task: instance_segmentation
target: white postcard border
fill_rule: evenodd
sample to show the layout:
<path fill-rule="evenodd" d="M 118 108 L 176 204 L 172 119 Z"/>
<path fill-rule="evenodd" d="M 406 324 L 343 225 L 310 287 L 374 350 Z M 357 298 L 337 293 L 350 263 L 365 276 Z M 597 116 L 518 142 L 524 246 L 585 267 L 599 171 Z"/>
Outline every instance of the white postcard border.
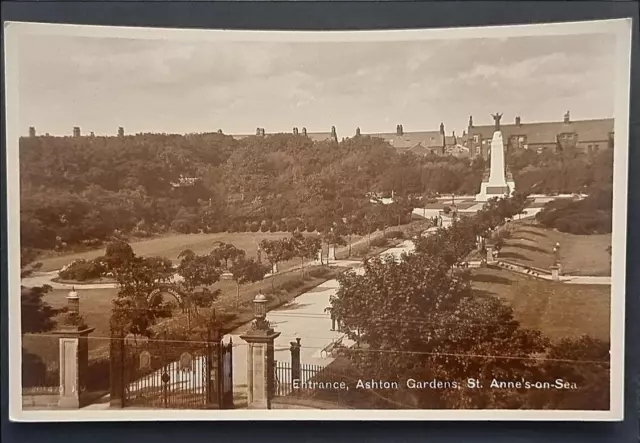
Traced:
<path fill-rule="evenodd" d="M 23 411 L 21 398 L 20 305 L 18 296 L 9 296 L 9 416 L 12 421 L 34 422 L 43 421 L 69 422 L 102 421 L 313 420 L 367 420 L 388 421 L 405 420 L 438 421 L 619 421 L 623 419 L 624 401 L 624 350 L 627 195 L 631 40 L 632 18 L 610 20 L 490 27 L 369 31 L 245 31 L 116 27 L 5 22 L 5 69 L 7 161 L 8 291 L 10 295 L 20 293 L 19 207 L 20 203 L 18 142 L 20 134 L 17 111 L 19 106 L 18 89 L 19 77 L 17 61 L 20 37 L 27 34 L 79 36 L 99 38 L 171 39 L 177 41 L 274 41 L 322 42 L 359 41 L 393 41 L 480 38 L 503 38 L 519 36 L 568 35 L 591 33 L 612 33 L 617 36 L 615 109 L 614 178 L 611 307 L 611 363 L 610 384 L 611 406 L 609 411 L 521 410 L 347 410 L 313 410 L 158 410 L 57 410 Z"/>

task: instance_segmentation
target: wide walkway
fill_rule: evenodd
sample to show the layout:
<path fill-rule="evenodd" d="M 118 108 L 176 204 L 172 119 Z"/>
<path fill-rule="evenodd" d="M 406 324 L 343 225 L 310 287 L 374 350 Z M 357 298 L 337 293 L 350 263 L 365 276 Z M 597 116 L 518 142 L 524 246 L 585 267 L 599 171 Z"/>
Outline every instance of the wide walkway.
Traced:
<path fill-rule="evenodd" d="M 348 345 L 352 344 L 339 332 L 331 330 L 331 322 L 330 315 L 324 310 L 330 306 L 329 298 L 336 293 L 339 285 L 336 279 L 327 281 L 299 296 L 291 302 L 277 309 L 267 313 L 267 319 L 275 330 L 281 334 L 275 341 L 275 360 L 290 362 L 290 344 L 297 338 L 301 338 L 301 363 L 325 366 L 334 360 L 322 350 L 341 339 L 343 344 Z M 239 336 L 250 328 L 250 323 L 246 323 L 225 337 L 225 341 L 232 339 L 234 344 L 233 369 L 235 390 L 243 392 L 246 388 L 247 356 L 248 345 Z M 415 245 L 410 241 L 406 241 L 399 246 L 385 251 L 382 255 L 389 254 L 399 259 L 403 253 L 412 251 Z M 358 273 L 364 273 L 364 269 L 360 263 L 354 270 Z"/>

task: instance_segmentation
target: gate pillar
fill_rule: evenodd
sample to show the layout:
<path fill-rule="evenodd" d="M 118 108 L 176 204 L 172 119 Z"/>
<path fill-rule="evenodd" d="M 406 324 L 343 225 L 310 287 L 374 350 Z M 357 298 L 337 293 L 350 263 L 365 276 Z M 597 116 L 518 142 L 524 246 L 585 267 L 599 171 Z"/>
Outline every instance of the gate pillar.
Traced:
<path fill-rule="evenodd" d="M 291 364 L 291 380 L 293 384 L 295 380 L 300 380 L 301 374 L 301 362 L 300 358 L 301 342 L 301 338 L 296 338 L 296 342 L 290 342 Z"/>
<path fill-rule="evenodd" d="M 249 409 L 270 409 L 274 391 L 275 364 L 274 359 L 274 340 L 281 335 L 272 329 L 266 319 L 266 297 L 260 293 L 254 298 L 255 319 L 251 326 L 251 330 L 239 337 L 249 344 L 247 356 L 247 384 L 248 388 L 247 397 Z"/>
<path fill-rule="evenodd" d="M 67 295 L 68 313 L 61 328 L 53 333 L 59 336 L 59 399 L 58 404 L 59 408 L 75 409 L 85 406 L 86 386 L 86 377 L 88 369 L 88 335 L 95 329 L 87 327 L 79 313 L 79 295 L 74 289 Z"/>

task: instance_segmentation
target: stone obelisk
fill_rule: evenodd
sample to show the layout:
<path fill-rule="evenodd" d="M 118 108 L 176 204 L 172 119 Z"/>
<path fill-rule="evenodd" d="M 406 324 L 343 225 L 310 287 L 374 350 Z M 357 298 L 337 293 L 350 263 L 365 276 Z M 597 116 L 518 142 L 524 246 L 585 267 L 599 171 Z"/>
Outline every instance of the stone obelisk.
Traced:
<path fill-rule="evenodd" d="M 513 183 L 507 182 L 505 166 L 503 137 L 500 128 L 500 120 L 503 115 L 498 113 L 493 116 L 495 123 L 495 128 L 491 143 L 489 178 L 481 183 L 480 193 L 476 195 L 476 201 L 481 202 L 485 202 L 492 198 L 497 197 L 501 198 L 508 197 L 514 190 Z"/>

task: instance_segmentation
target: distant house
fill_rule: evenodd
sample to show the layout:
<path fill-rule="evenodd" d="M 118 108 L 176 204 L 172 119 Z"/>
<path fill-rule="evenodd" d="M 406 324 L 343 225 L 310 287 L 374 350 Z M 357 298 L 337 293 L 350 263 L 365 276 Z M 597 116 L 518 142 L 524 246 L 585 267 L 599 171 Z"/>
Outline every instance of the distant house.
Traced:
<path fill-rule="evenodd" d="M 444 124 L 441 123 L 439 131 L 427 131 L 405 132 L 402 125 L 397 125 L 395 133 L 361 133 L 360 128 L 356 129 L 355 136 L 367 135 L 371 137 L 380 138 L 384 140 L 400 152 L 410 152 L 417 155 L 426 155 L 430 154 L 441 155 L 445 155 L 448 150 L 456 146 L 459 141 L 454 132 L 449 136 L 445 135 Z M 296 135 L 300 135 L 308 137 L 315 142 L 331 141 L 338 142 L 338 137 L 335 127 L 332 127 L 330 132 L 308 132 L 304 127 L 300 133 L 295 127 L 292 134 Z M 240 139 L 248 137 L 250 135 L 238 135 L 234 138 Z"/>
<path fill-rule="evenodd" d="M 557 151 L 570 148 L 577 148 L 585 152 L 594 152 L 613 147 L 614 133 L 614 119 L 600 119 L 571 121 L 569 111 L 564 116 L 563 121 L 551 122 L 522 123 L 521 118 L 516 116 L 514 124 L 501 124 L 500 127 L 507 150 L 531 149 L 540 152 L 549 149 Z M 472 116 L 463 141 L 471 156 L 480 155 L 488 159 L 492 139 L 495 129 L 494 125 L 474 126 Z"/>

